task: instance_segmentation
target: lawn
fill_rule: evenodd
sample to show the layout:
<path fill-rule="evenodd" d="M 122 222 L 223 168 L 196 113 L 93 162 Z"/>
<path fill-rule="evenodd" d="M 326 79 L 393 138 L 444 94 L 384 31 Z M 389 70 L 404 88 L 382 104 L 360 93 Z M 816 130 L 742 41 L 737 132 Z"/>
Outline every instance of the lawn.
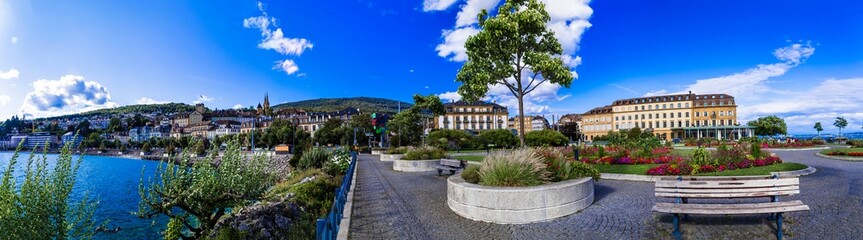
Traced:
<path fill-rule="evenodd" d="M 756 167 L 718 172 L 699 174 L 697 175 L 704 176 L 742 176 L 765 175 L 770 175 L 770 172 L 792 171 L 806 169 L 808 166 L 802 164 L 786 162 L 762 167 Z"/>
<path fill-rule="evenodd" d="M 478 156 L 476 155 L 471 155 L 469 156 L 455 156 L 455 158 L 461 160 L 477 162 L 481 162 L 484 160 L 485 156 L 483 155 Z"/>
<path fill-rule="evenodd" d="M 484 149 L 479 149 L 481 150 L 461 150 L 459 151 L 455 150 L 451 150 L 447 152 L 449 153 L 485 153 L 488 151 Z M 492 151 L 496 150 L 497 149 L 492 149 Z"/>
<path fill-rule="evenodd" d="M 672 149 L 671 152 L 672 155 L 680 156 L 685 157 L 691 156 L 692 154 L 696 149 Z"/>
<path fill-rule="evenodd" d="M 842 152 L 846 153 L 851 152 L 863 152 L 863 148 L 833 148 L 831 149 L 823 150 L 819 153 L 826 155 L 831 152 Z M 841 157 L 855 157 L 853 156 L 841 155 Z"/>
<path fill-rule="evenodd" d="M 601 173 L 631 174 L 645 175 L 648 169 L 661 165 L 662 164 L 647 164 L 625 165 L 616 165 L 594 164 L 590 164 L 595 168 Z"/>

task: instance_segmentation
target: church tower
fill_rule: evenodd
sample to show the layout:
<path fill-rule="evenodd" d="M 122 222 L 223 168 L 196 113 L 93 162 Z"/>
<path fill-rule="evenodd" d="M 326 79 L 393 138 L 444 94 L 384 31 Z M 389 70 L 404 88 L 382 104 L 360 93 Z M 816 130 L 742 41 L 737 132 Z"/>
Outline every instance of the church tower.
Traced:
<path fill-rule="evenodd" d="M 263 105 L 264 114 L 269 115 L 273 114 L 270 108 L 270 103 L 268 97 L 268 93 L 266 93 L 264 98 Z"/>

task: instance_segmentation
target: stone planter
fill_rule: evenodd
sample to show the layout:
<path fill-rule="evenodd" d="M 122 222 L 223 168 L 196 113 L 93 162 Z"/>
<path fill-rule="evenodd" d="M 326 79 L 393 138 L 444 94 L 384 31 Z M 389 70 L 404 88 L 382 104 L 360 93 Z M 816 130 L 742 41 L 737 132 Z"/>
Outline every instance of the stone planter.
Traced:
<path fill-rule="evenodd" d="M 401 158 L 405 155 L 403 154 L 380 154 L 380 160 L 382 161 L 386 161 L 401 160 Z"/>
<path fill-rule="evenodd" d="M 386 151 L 384 150 L 371 150 L 371 154 L 374 155 L 379 155 L 384 153 Z"/>
<path fill-rule="evenodd" d="M 451 210 L 461 216 L 472 220 L 504 224 L 521 224 L 548 221 L 575 213 L 591 205 L 594 199 L 594 190 L 593 179 L 589 177 L 529 187 L 497 187 L 483 186 L 466 182 L 457 174 L 448 178 L 447 195 L 447 202 Z"/>
<path fill-rule="evenodd" d="M 434 160 L 393 160 L 393 170 L 403 172 L 415 172 L 434 171 L 438 170 L 434 166 L 440 163 L 440 159 Z"/>

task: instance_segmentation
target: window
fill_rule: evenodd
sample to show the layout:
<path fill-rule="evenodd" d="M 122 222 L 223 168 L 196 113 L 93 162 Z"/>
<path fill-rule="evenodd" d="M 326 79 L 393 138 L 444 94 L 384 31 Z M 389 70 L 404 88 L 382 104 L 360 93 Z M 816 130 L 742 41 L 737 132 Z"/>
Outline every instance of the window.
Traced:
<path fill-rule="evenodd" d="M 724 111 L 720 111 L 719 114 L 719 116 L 725 116 L 725 112 Z"/>
<path fill-rule="evenodd" d="M 674 128 L 674 121 L 671 121 L 670 123 L 670 127 L 673 128 Z"/>
<path fill-rule="evenodd" d="M 685 103 L 685 107 L 688 108 L 690 107 L 689 103 Z M 688 97 L 687 98 L 688 100 Z"/>
<path fill-rule="evenodd" d="M 615 115 L 615 121 L 618 121 L 619 120 L 617 115 L 616 117 Z"/>
<path fill-rule="evenodd" d="M 645 108 L 643 104 L 641 107 L 641 110 L 645 110 Z"/>
<path fill-rule="evenodd" d="M 678 112 L 677 115 L 678 118 L 681 118 L 682 117 L 682 113 L 680 112 Z"/>
<path fill-rule="evenodd" d="M 662 117 L 663 119 L 667 118 L 667 117 L 666 113 L 663 113 Z"/>
<path fill-rule="evenodd" d="M 728 111 L 728 115 L 727 113 L 728 116 L 733 116 L 733 111 Z"/>
<path fill-rule="evenodd" d="M 690 121 L 689 120 L 685 121 L 686 123 L 686 127 L 689 127 L 690 125 Z"/>
<path fill-rule="evenodd" d="M 648 119 L 652 119 L 653 117 L 652 118 L 653 115 L 652 114 L 648 114 Z"/>
<path fill-rule="evenodd" d="M 686 118 L 690 117 L 690 116 L 689 112 L 685 112 L 685 117 L 688 117 Z"/>
<path fill-rule="evenodd" d="M 652 110 L 652 105 L 648 105 L 648 109 Z"/>
<path fill-rule="evenodd" d="M 666 103 L 665 105 L 664 103 L 662 106 L 662 109 L 666 109 L 667 107 Z"/>
<path fill-rule="evenodd" d="M 667 122 L 665 121 L 663 121 L 662 127 L 665 128 L 667 128 Z"/>
<path fill-rule="evenodd" d="M 681 108 L 681 103 L 677 103 L 677 108 Z M 679 99 L 678 98 L 678 100 L 679 100 Z"/>
<path fill-rule="evenodd" d="M 696 112 L 695 117 L 700 117 L 700 112 Z"/>

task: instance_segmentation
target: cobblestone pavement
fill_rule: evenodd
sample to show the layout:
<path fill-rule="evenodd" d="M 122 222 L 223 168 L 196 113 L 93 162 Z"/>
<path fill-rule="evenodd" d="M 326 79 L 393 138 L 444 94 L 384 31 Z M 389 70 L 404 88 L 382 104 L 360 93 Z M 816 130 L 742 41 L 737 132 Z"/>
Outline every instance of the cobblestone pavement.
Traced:
<path fill-rule="evenodd" d="M 361 155 L 359 161 L 356 193 L 350 230 L 352 239 L 669 239 L 672 227 L 670 215 L 650 212 L 651 207 L 657 200 L 666 201 L 653 197 L 653 183 L 601 180 L 595 184 L 595 202 L 589 207 L 578 213 L 548 222 L 517 225 L 501 225 L 469 220 L 453 213 L 446 204 L 446 178 L 437 176 L 436 172 L 406 173 L 392 171 L 392 162 L 382 162 L 374 155 Z M 859 163 L 825 159 L 814 156 L 814 151 L 777 152 L 785 161 L 803 163 L 818 168 L 816 173 L 801 178 L 801 195 L 782 198 L 786 200 L 799 199 L 810 206 L 812 211 L 786 214 L 785 229 L 787 239 L 863 239 L 863 163 Z M 682 230 L 686 239 L 775 239 L 775 224 L 765 219 L 767 215 L 719 216 L 703 216 L 693 215 L 683 221 Z M 736 200 L 720 200 L 727 203 Z"/>

